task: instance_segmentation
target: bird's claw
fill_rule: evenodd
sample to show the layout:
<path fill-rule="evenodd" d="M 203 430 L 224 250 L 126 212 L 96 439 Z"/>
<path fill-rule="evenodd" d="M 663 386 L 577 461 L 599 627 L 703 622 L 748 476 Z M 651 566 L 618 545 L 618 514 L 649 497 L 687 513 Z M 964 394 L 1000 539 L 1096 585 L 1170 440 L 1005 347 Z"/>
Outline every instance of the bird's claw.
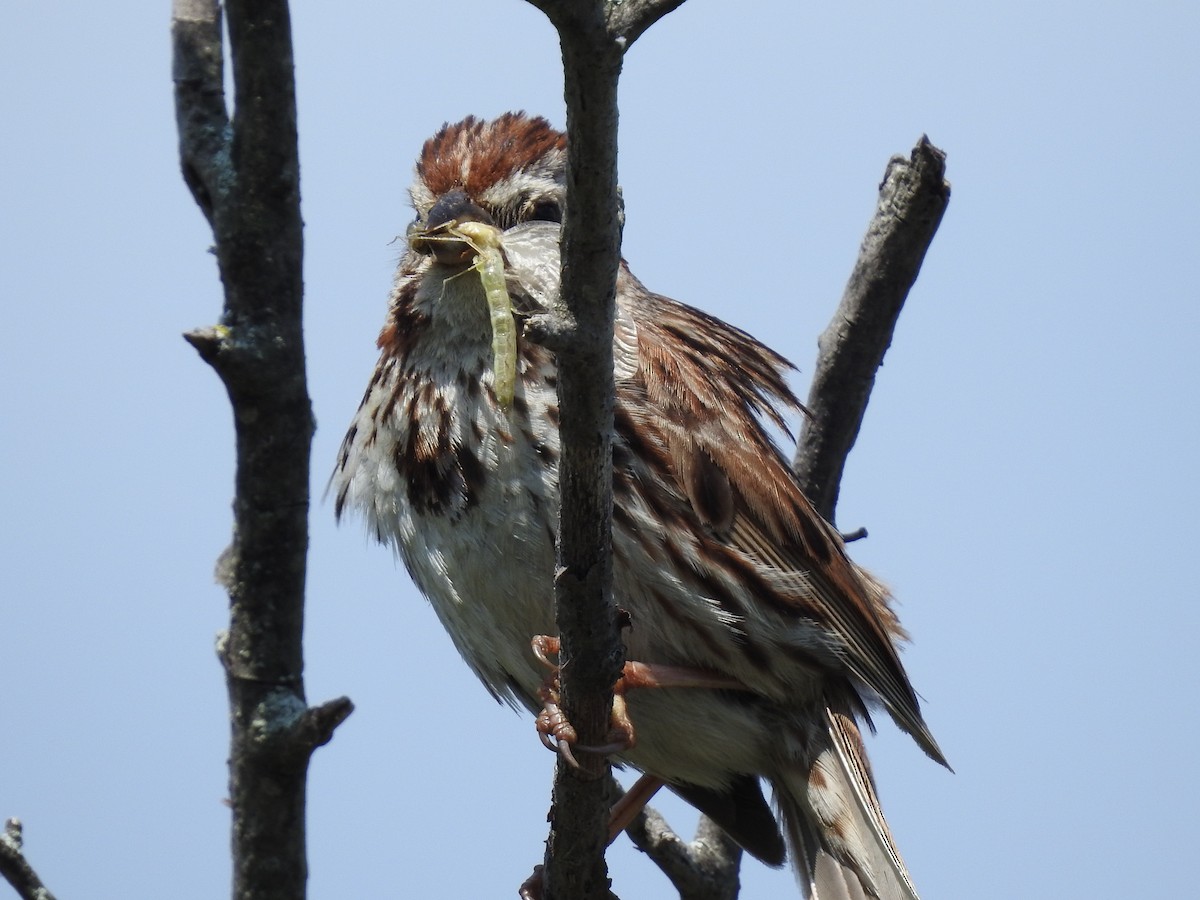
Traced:
<path fill-rule="evenodd" d="M 557 637 L 537 634 L 532 640 L 533 651 L 538 660 L 552 670 L 538 694 L 543 706 L 536 720 L 536 728 L 543 746 L 559 753 L 568 764 L 575 768 L 580 768 L 572 748 L 599 755 L 608 755 L 632 749 L 636 742 L 635 730 L 626 710 L 623 680 L 618 682 L 614 689 L 610 731 L 602 745 L 579 745 L 577 732 L 559 705 L 559 667 L 551 658 L 559 653 L 560 643 Z"/>
<path fill-rule="evenodd" d="M 631 750 L 636 744 L 636 733 L 626 707 L 626 693 L 636 688 L 692 688 L 741 691 L 748 690 L 743 683 L 726 675 L 691 667 L 626 661 L 621 676 L 614 685 L 610 730 L 603 744 L 596 746 L 578 744 L 577 733 L 559 705 L 559 666 L 555 660 L 560 650 L 559 637 L 538 634 L 532 640 L 533 653 L 550 671 L 537 696 L 544 706 L 537 718 L 537 730 L 544 745 L 560 753 L 569 764 L 579 768 L 571 747 L 602 756 Z"/>

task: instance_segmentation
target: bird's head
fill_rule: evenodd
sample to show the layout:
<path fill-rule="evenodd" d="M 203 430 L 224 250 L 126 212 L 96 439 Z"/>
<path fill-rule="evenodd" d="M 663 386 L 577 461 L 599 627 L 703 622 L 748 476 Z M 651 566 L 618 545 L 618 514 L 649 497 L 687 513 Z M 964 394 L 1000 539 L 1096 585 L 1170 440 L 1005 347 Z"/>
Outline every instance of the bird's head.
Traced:
<path fill-rule="evenodd" d="M 418 216 L 407 231 L 411 249 L 444 265 L 455 266 L 470 263 L 475 251 L 456 231 L 463 223 L 481 223 L 504 231 L 528 222 L 562 223 L 566 197 L 566 135 L 552 128 L 544 118 L 531 118 L 520 112 L 508 113 L 488 122 L 471 116 L 455 124 L 446 124 L 425 143 L 416 166 L 416 177 L 409 193 Z"/>

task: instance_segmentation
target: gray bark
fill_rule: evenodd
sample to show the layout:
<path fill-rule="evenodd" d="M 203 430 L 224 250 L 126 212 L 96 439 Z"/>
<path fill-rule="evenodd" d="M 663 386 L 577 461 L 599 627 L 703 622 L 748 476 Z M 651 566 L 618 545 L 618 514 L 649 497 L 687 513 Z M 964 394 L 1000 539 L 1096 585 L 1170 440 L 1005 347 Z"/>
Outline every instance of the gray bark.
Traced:
<path fill-rule="evenodd" d="M 286 0 L 231 0 L 226 4 L 236 114 L 228 118 L 223 84 L 221 11 L 214 0 L 175 0 L 172 24 L 176 110 L 183 176 L 212 228 L 225 302 L 219 325 L 187 333 L 184 337 L 215 370 L 228 391 L 237 434 L 233 540 L 217 567 L 230 599 L 230 626 L 217 645 L 225 669 L 231 716 L 230 803 L 232 811 L 233 897 L 237 900 L 299 900 L 306 891 L 305 804 L 307 767 L 312 751 L 328 739 L 353 708 L 345 697 L 311 709 L 304 695 L 302 641 L 308 527 L 310 442 L 314 426 L 306 384 L 302 320 L 302 231 L 290 19 Z"/>
<path fill-rule="evenodd" d="M 624 52 L 653 23 L 684 1 L 631 0 L 617 4 L 601 0 L 528 0 L 547 15 L 559 33 L 563 59 L 568 136 L 568 199 L 563 241 L 562 301 L 557 322 L 547 326 L 558 353 L 559 400 L 562 449 L 560 472 L 561 505 L 556 582 L 556 616 L 562 650 L 560 656 L 562 706 L 583 746 L 604 744 L 611 716 L 612 686 L 622 671 L 623 654 L 611 592 L 611 440 L 614 394 L 612 349 L 615 287 L 621 243 L 621 219 L 617 189 L 617 88 Z M 608 819 L 607 760 L 581 752 L 577 770 L 560 759 L 556 772 L 542 889 L 547 900 L 601 900 L 611 894 L 604 855 Z"/>

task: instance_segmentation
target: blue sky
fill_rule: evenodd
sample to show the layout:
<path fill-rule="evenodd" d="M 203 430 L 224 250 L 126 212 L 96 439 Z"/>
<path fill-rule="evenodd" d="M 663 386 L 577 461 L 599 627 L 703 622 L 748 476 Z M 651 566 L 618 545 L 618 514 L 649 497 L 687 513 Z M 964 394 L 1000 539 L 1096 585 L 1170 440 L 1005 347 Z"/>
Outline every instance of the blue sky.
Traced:
<path fill-rule="evenodd" d="M 1191 3 L 830 4 L 689 2 L 635 44 L 623 73 L 620 171 L 627 211 L 624 253 L 643 282 L 748 329 L 794 360 L 805 392 L 818 336 L 841 294 L 889 155 L 907 152 L 923 132 L 947 152 L 953 200 L 889 351 L 843 483 L 839 525 L 871 530 L 854 554 L 894 588 L 914 641 L 904 658 L 955 776 L 940 769 L 886 722 L 870 746 L 888 816 L 924 898 L 1184 896 L 1194 892 L 1197 712 L 1196 462 L 1200 457 L 1196 344 L 1200 336 L 1199 9 Z M 0 594 L 0 814 L 25 820 L 28 855 L 58 896 L 212 898 L 228 891 L 225 695 L 212 647 L 226 607 L 211 570 L 229 535 L 232 464 L 231 420 L 221 384 L 178 335 L 217 320 L 222 300 L 206 226 L 177 175 L 166 3 L 82 4 L 23 4 L 0 33 L 5 141 L 0 143 L 0 296 L 8 326 L 0 363 L 0 563 L 5 573 Z M 349 694 L 359 708 L 311 767 L 311 896 L 511 896 L 541 854 L 553 757 L 540 748 L 530 722 L 493 703 L 462 664 L 399 565 L 354 523 L 335 529 L 330 503 L 313 503 L 307 648 L 309 700 Z M 320 498 L 336 448 L 370 374 L 418 147 L 443 121 L 522 108 L 564 122 L 556 37 L 540 13 L 521 1 L 300 3 L 294 3 L 305 221 L 309 376 L 317 420 L 313 497 Z M 661 875 L 623 840 L 611 855 L 615 888 L 624 900 L 670 896 Z M 746 899 L 791 896 L 791 875 L 746 864 Z M 670 817 L 688 832 L 689 816 L 669 803 Z"/>

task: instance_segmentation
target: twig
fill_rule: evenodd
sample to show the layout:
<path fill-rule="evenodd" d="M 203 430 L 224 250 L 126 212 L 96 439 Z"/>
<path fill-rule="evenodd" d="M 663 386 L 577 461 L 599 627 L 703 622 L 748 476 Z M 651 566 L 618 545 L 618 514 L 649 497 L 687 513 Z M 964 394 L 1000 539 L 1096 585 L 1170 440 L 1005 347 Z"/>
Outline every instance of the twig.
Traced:
<path fill-rule="evenodd" d="M 853 531 L 841 533 L 842 542 L 847 544 L 853 542 L 864 539 L 869 536 L 866 528 L 861 526 Z"/>
<path fill-rule="evenodd" d="M 222 378 L 233 408 L 237 439 L 233 542 L 217 567 L 230 596 L 230 627 L 219 643 L 231 706 L 230 800 L 233 813 L 233 896 L 238 900 L 297 900 L 304 896 L 307 875 L 304 814 L 307 766 L 314 748 L 326 742 L 353 708 L 345 697 L 310 710 L 303 691 L 302 627 L 306 560 L 310 444 L 314 425 L 306 385 L 302 321 L 302 231 L 290 19 L 286 0 L 229 0 L 226 5 L 233 76 L 235 116 L 227 116 L 223 83 L 221 13 L 217 0 L 175 0 L 172 21 L 176 110 L 183 175 L 212 228 L 226 301 L 220 324 L 184 336 Z"/>
<path fill-rule="evenodd" d="M 695 838 L 689 844 L 682 841 L 657 811 L 649 807 L 625 830 L 635 845 L 653 859 L 679 892 L 680 900 L 735 900 L 741 887 L 738 873 L 743 851 L 718 825 L 706 816 L 700 817 Z"/>
<path fill-rule="evenodd" d="M 4 831 L 0 835 L 0 874 L 10 885 L 22 900 L 55 900 L 54 896 L 44 885 L 35 871 L 23 855 L 23 830 L 21 822 L 15 818 L 10 818 L 5 822 Z"/>
<path fill-rule="evenodd" d="M 610 2 L 607 11 L 609 32 L 630 45 L 657 21 L 672 11 L 683 5 L 686 0 L 620 0 L 620 2 Z"/>
<path fill-rule="evenodd" d="M 811 415 L 804 420 L 793 465 L 805 494 L 826 519 L 833 522 L 845 461 L 858 435 L 877 370 L 892 339 L 894 329 L 908 292 L 914 283 L 949 200 L 950 186 L 945 180 L 945 154 L 922 136 L 908 160 L 898 156 L 890 160 L 879 190 L 879 200 L 842 299 L 832 321 L 818 341 L 819 353 L 807 405 Z"/>

